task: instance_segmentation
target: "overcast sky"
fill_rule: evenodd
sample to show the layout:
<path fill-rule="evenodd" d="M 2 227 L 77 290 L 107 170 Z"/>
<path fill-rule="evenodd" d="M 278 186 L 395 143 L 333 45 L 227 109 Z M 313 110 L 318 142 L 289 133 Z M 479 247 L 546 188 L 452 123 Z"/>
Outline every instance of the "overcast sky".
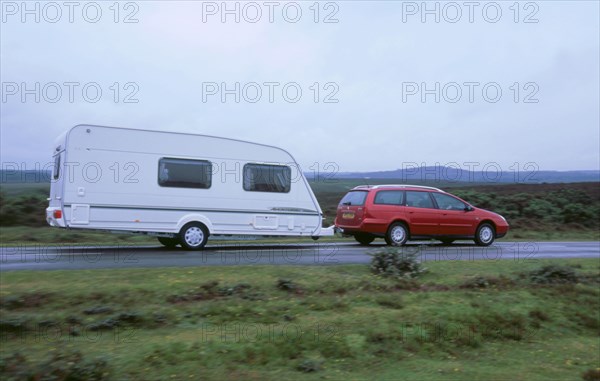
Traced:
<path fill-rule="evenodd" d="M 599 169 L 600 135 L 599 104 L 599 1 L 563 1 L 515 2 L 427 2 L 429 13 L 423 11 L 422 2 L 369 1 L 307 2 L 229 2 L 228 9 L 239 8 L 239 14 L 223 12 L 221 2 L 164 1 L 112 2 L 76 2 L 71 7 L 62 3 L 28 2 L 26 11 L 20 2 L 2 2 L 1 36 L 1 146 L 3 162 L 45 163 L 51 161 L 53 140 L 68 127 L 82 123 L 198 133 L 242 139 L 280 146 L 291 152 L 304 169 L 334 161 L 341 171 L 389 170 L 403 167 L 403 163 L 443 164 L 496 162 L 506 171 L 514 163 L 534 163 L 541 169 Z"/>

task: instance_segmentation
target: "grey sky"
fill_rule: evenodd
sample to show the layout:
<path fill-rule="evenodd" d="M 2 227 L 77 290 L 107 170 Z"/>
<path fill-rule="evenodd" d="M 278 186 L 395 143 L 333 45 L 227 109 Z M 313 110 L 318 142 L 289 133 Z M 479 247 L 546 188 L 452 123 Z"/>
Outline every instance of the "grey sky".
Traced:
<path fill-rule="evenodd" d="M 238 138 L 281 146 L 293 154 L 306 171 L 314 163 L 336 162 L 341 171 L 397 169 L 404 163 L 438 164 L 494 161 L 507 171 L 513 163 L 534 163 L 541 169 L 599 169 L 600 152 L 599 6 L 597 1 L 572 1 L 504 2 L 475 2 L 470 9 L 467 3 L 427 2 L 429 9 L 439 8 L 439 23 L 435 14 L 422 14 L 422 2 L 368 1 L 321 2 L 317 17 L 314 2 L 273 2 L 273 23 L 269 19 L 269 5 L 263 2 L 239 2 L 240 22 L 220 13 L 221 2 L 119 2 L 118 16 L 112 2 L 78 2 L 69 21 L 69 8 L 57 1 L 62 16 L 58 18 L 55 7 L 42 2 L 28 2 L 29 10 L 39 6 L 39 22 L 21 9 L 21 2 L 2 2 L 1 59 L 2 92 L 1 135 L 2 162 L 49 163 L 53 141 L 63 130 L 80 123 L 192 132 Z M 240 103 L 232 93 L 223 102 L 211 83 L 232 87 L 240 83 Z M 93 104 L 94 87 L 88 87 L 90 99 L 81 96 L 85 83 L 98 83 L 103 96 Z M 40 82 L 40 93 L 23 96 L 22 82 L 31 90 Z M 439 83 L 439 93 L 422 96 L 422 82 L 431 90 Z M 76 82 L 72 103 L 65 82 Z M 58 83 L 63 95 L 57 96 L 51 83 Z M 125 97 L 131 93 L 138 103 L 125 103 Z M 103 12 L 98 22 L 94 22 L 96 8 Z M 293 104 L 297 86 L 303 93 Z M 269 102 L 269 88 L 275 89 L 273 102 Z M 259 84 L 262 94 L 259 100 L 254 83 Z M 128 15 L 138 23 L 122 22 Z M 288 100 L 281 94 L 287 83 Z M 263 14 L 258 18 L 256 4 Z"/>

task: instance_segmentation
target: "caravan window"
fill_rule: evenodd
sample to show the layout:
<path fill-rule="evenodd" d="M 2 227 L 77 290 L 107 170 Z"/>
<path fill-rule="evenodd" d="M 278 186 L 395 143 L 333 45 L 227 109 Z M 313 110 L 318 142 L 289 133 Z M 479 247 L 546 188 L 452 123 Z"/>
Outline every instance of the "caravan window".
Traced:
<path fill-rule="evenodd" d="M 247 191 L 272 192 L 286 193 L 290 191 L 291 185 L 291 170 L 289 166 L 256 164 L 247 164 L 244 166 L 243 177 L 243 189 Z"/>
<path fill-rule="evenodd" d="M 60 161 L 61 156 L 60 153 L 55 156 L 53 172 L 53 179 L 55 180 L 59 179 L 60 175 L 60 171 L 61 159 Z"/>
<path fill-rule="evenodd" d="M 169 187 L 195 188 L 206 189 L 211 187 L 212 175 L 212 163 L 208 161 L 202 160 L 177 159 L 169 158 L 163 158 L 159 160 L 158 182 L 160 186 Z"/>

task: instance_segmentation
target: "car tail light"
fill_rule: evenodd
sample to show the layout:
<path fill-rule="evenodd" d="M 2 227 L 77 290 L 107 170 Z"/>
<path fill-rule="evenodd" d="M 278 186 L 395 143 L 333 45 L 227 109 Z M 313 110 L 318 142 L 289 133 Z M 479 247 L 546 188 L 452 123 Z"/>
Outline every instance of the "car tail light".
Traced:
<path fill-rule="evenodd" d="M 53 217 L 56 219 L 61 219 L 62 217 L 62 211 L 60 210 L 54 210 L 53 213 Z"/>

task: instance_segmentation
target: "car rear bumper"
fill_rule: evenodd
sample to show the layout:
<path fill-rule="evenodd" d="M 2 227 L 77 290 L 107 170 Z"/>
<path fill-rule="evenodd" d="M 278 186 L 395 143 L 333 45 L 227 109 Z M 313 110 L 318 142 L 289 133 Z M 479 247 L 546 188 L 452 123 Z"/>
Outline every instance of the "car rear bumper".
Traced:
<path fill-rule="evenodd" d="M 367 218 L 362 221 L 359 225 L 340 225 L 336 224 L 336 228 L 340 230 L 344 235 L 353 235 L 356 233 L 369 233 L 375 235 L 384 235 L 386 231 L 389 224 L 388 220 L 375 219 Z"/>

